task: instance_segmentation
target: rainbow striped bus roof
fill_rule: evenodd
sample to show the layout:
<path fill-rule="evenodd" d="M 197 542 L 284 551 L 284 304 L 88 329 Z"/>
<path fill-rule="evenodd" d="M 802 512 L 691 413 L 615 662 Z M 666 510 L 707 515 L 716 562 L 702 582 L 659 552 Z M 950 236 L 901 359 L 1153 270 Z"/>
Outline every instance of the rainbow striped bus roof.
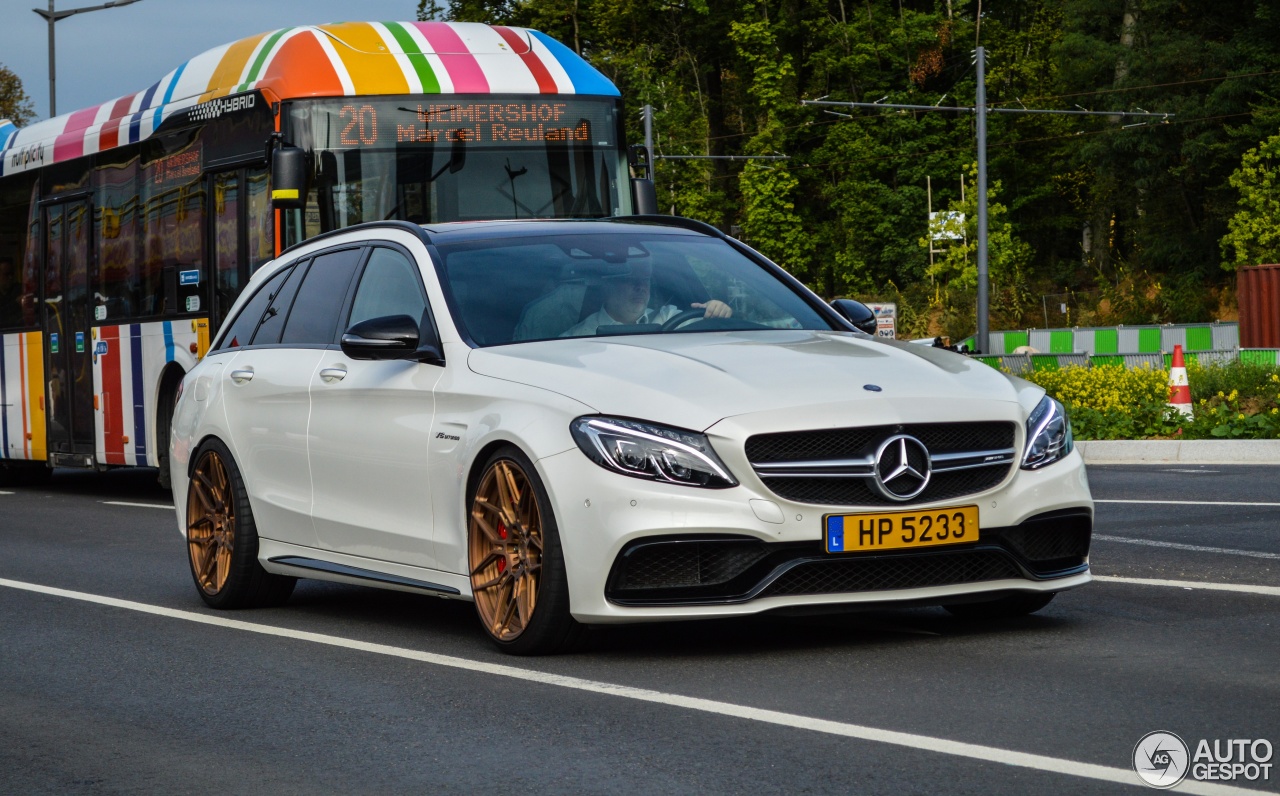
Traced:
<path fill-rule="evenodd" d="M 298 98 L 392 94 L 574 94 L 620 96 L 614 84 L 574 52 L 543 33 L 529 29 L 471 23 L 427 22 L 349 22 L 281 29 L 253 36 L 210 50 L 187 61 L 143 91 L 21 128 L 0 120 L 0 175 L 67 160 L 146 139 L 170 116 L 198 104 L 232 94 L 261 89 L 272 101 Z"/>

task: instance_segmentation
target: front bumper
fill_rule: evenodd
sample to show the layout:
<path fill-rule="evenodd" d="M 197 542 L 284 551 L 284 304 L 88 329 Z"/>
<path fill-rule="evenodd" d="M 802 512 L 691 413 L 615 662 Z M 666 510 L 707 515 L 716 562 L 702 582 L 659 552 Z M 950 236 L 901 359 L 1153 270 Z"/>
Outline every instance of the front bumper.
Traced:
<path fill-rule="evenodd" d="M 996 488 L 945 503 L 912 505 L 920 510 L 947 505 L 978 505 L 981 540 L 975 544 L 870 555 L 828 555 L 822 549 L 823 514 L 879 510 L 797 503 L 783 500 L 752 479 L 732 489 L 707 490 L 634 479 L 603 470 L 574 449 L 537 462 L 558 522 L 570 584 L 571 612 L 580 621 L 599 624 L 755 614 L 780 608 L 878 602 L 942 602 L 995 591 L 1061 591 L 1089 582 L 1088 549 L 1093 509 L 1082 459 L 1076 451 L 1060 462 L 1037 471 L 1018 471 Z"/>

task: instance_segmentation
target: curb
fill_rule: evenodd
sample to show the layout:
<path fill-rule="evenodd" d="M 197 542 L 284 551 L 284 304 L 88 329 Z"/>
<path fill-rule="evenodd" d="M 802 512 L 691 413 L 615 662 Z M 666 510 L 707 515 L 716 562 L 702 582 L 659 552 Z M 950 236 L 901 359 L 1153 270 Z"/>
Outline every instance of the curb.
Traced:
<path fill-rule="evenodd" d="M 1075 445 L 1087 464 L 1260 464 L 1280 465 L 1280 440 L 1149 440 L 1121 441 L 1106 440 L 1102 441 L 1077 441 Z"/>

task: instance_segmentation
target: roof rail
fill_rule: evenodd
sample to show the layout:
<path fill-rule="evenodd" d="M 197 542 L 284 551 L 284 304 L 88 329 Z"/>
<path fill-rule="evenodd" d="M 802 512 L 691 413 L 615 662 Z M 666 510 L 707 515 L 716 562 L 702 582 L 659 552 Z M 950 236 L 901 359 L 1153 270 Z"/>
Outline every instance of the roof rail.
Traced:
<path fill-rule="evenodd" d="M 361 223 L 325 232 L 294 244 L 283 250 L 274 259 L 279 259 L 298 248 L 309 245 L 318 241 L 352 232 L 366 229 L 383 228 L 398 229 L 411 232 L 418 236 L 427 246 L 432 243 L 426 230 L 420 225 L 405 220 L 382 220 Z"/>
<path fill-rule="evenodd" d="M 729 237 L 724 233 L 712 225 L 686 217 L 660 214 L 638 214 L 625 216 L 616 216 L 601 220 L 629 223 L 638 222 L 677 227 L 707 234 L 723 239 Z"/>

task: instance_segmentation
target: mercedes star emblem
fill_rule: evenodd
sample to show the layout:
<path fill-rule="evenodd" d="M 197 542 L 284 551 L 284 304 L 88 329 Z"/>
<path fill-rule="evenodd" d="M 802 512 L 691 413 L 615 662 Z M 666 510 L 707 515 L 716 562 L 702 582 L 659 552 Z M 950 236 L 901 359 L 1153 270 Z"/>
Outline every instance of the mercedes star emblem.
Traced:
<path fill-rule="evenodd" d="M 931 474 L 930 457 L 927 449 L 921 441 L 909 435 L 899 434 L 884 441 L 877 449 L 874 476 L 874 483 L 881 496 L 894 501 L 907 501 L 920 495 L 927 486 Z"/>

